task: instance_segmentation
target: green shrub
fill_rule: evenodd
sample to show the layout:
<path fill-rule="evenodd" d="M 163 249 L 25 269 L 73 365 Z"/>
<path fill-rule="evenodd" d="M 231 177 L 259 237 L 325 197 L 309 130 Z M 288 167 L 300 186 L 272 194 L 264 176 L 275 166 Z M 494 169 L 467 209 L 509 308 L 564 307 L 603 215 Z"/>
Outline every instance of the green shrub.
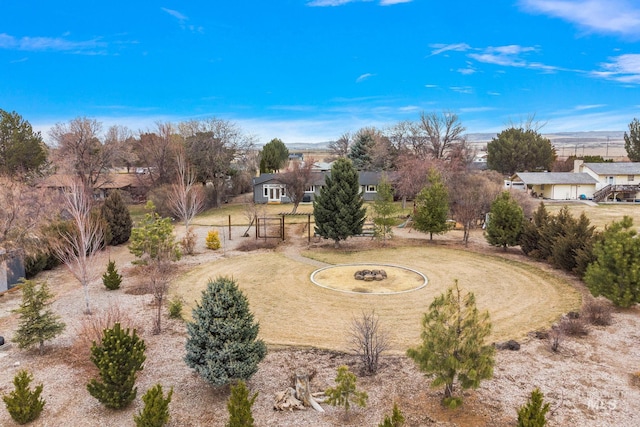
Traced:
<path fill-rule="evenodd" d="M 325 392 L 327 398 L 326 402 L 333 406 L 342 406 L 345 410 L 345 419 L 349 419 L 349 410 L 352 404 L 356 404 L 361 407 L 365 407 L 368 397 L 366 392 L 357 391 L 356 386 L 357 378 L 349 369 L 346 365 L 342 365 L 338 369 L 335 381 L 337 386 L 333 388 L 328 388 Z"/>
<path fill-rule="evenodd" d="M 143 369 L 143 364 L 146 358 L 144 354 L 146 347 L 144 341 L 137 336 L 135 329 L 131 335 L 129 329 L 123 330 L 118 322 L 113 328 L 104 330 L 101 345 L 94 343 L 91 349 L 91 360 L 98 368 L 101 382 L 93 378 L 87 386 L 88 392 L 106 406 L 113 409 L 125 408 L 136 396 L 137 390 L 134 386 L 137 372 Z"/>
<path fill-rule="evenodd" d="M 229 420 L 225 427 L 254 427 L 254 420 L 252 416 L 251 409 L 258 394 L 257 392 L 251 397 L 249 397 L 249 391 L 244 381 L 240 380 L 235 386 L 231 385 L 231 395 L 227 404 L 227 408 L 229 413 Z"/>
<path fill-rule="evenodd" d="M 405 420 L 404 416 L 398 407 L 394 402 L 393 411 L 391 415 L 392 416 L 386 415 L 382 423 L 377 427 L 403 427 Z"/>
<path fill-rule="evenodd" d="M 3 397 L 3 400 L 12 419 L 20 425 L 25 424 L 34 420 L 39 416 L 43 409 L 45 402 L 40 396 L 43 388 L 42 384 L 39 385 L 32 391 L 29 386 L 34 377 L 25 370 L 20 370 L 14 378 L 13 383 L 16 389 Z"/>
<path fill-rule="evenodd" d="M 208 249 L 215 250 L 220 249 L 221 245 L 219 234 L 217 230 L 212 230 L 208 232 L 206 239 L 206 246 Z"/>
<path fill-rule="evenodd" d="M 163 427 L 169 420 L 169 404 L 172 398 L 173 388 L 170 389 L 165 399 L 161 384 L 156 384 L 155 386 L 148 390 L 142 398 L 142 399 L 145 404 L 143 410 L 136 415 L 134 415 L 134 421 L 137 427 Z"/>
<path fill-rule="evenodd" d="M 182 319 L 183 317 L 182 313 L 183 307 L 183 302 L 182 298 L 178 297 L 176 297 L 169 301 L 168 310 L 169 317 L 175 319 Z"/>
<path fill-rule="evenodd" d="M 544 427 L 546 424 L 545 414 L 550 410 L 550 403 L 543 403 L 543 395 L 538 388 L 533 390 L 527 403 L 518 409 L 518 416 L 517 427 Z"/>
<path fill-rule="evenodd" d="M 122 281 L 122 276 L 118 272 L 116 268 L 115 261 L 109 260 L 106 272 L 103 274 L 102 279 L 104 286 L 109 290 L 118 290 Z"/>

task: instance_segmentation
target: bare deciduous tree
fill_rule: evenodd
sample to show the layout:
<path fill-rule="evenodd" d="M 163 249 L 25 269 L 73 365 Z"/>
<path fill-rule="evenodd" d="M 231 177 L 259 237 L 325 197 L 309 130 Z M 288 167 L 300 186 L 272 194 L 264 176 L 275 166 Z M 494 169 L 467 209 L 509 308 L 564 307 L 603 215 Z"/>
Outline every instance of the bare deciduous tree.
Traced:
<path fill-rule="evenodd" d="M 422 159 L 426 159 L 430 157 L 428 148 L 427 139 L 425 134 L 417 123 L 409 121 L 402 121 L 391 127 L 385 132 L 391 143 L 398 152 L 400 156 L 410 155 Z"/>
<path fill-rule="evenodd" d="M 189 226 L 194 217 L 203 209 L 204 203 L 204 196 L 200 188 L 196 184 L 196 176 L 187 163 L 184 155 L 178 154 L 176 159 L 177 165 L 177 179 L 171 187 L 171 191 L 168 197 L 170 206 L 173 212 L 184 224 L 185 228 L 185 233 L 189 228 Z"/>
<path fill-rule="evenodd" d="M 111 147 L 105 145 L 99 140 L 102 129 L 102 122 L 84 117 L 78 117 L 66 123 L 57 123 L 50 131 L 50 135 L 57 145 L 56 160 L 59 166 L 75 174 L 86 188 L 93 188 L 112 163 L 113 157 Z"/>
<path fill-rule="evenodd" d="M 157 186 L 170 183 L 172 179 L 174 161 L 180 142 L 180 136 L 175 133 L 174 128 L 171 123 L 156 122 L 156 130 L 152 131 L 142 132 L 139 137 L 135 142 L 134 151 L 138 158 L 140 164 L 147 168 L 148 175 L 153 185 Z"/>
<path fill-rule="evenodd" d="M 219 206 L 222 202 L 222 198 L 226 190 L 226 180 L 232 171 L 232 164 L 236 159 L 244 157 L 244 153 L 254 148 L 254 138 L 246 135 L 234 122 L 212 118 L 207 120 L 180 123 L 179 127 L 182 137 L 185 138 L 186 156 L 193 167 L 198 180 L 203 183 L 210 183 L 215 191 L 216 199 L 215 205 Z"/>
<path fill-rule="evenodd" d="M 296 213 L 298 207 L 304 196 L 306 187 L 310 185 L 312 176 L 311 172 L 314 161 L 313 159 L 309 159 L 302 165 L 298 162 L 293 162 L 290 170 L 282 174 L 279 179 L 281 183 L 286 186 L 287 195 L 291 201 L 293 205 L 292 213 Z"/>
<path fill-rule="evenodd" d="M 142 267 L 143 273 L 149 289 L 154 299 L 155 313 L 153 325 L 153 334 L 160 334 L 162 331 L 162 309 L 168 290 L 172 274 L 172 270 L 171 263 L 168 257 L 162 257 L 147 265 Z"/>
<path fill-rule="evenodd" d="M 136 165 L 138 161 L 137 155 L 134 150 L 134 145 L 135 139 L 131 130 L 125 126 L 114 125 L 109 127 L 105 135 L 104 145 L 112 151 L 113 162 L 114 166 L 123 166 L 127 168 L 127 173 L 129 173 L 132 167 Z"/>
<path fill-rule="evenodd" d="M 364 372 L 370 375 L 377 373 L 380 355 L 390 347 L 390 341 L 387 331 L 381 327 L 378 315 L 373 310 L 370 312 L 362 312 L 359 318 L 352 318 L 350 334 L 350 342 L 352 346 L 352 350 L 357 354 L 363 364 Z"/>
<path fill-rule="evenodd" d="M 99 252 L 103 244 L 103 230 L 98 218 L 91 214 L 92 204 L 91 192 L 79 182 L 74 182 L 65 196 L 65 202 L 66 210 L 69 215 L 74 226 L 72 230 L 61 232 L 61 239 L 54 246 L 54 250 L 60 259 L 84 288 L 85 314 L 91 314 L 88 285 L 101 274 L 98 268 L 99 258 Z"/>
<path fill-rule="evenodd" d="M 27 253 L 31 253 L 31 249 L 38 249 L 34 246 L 40 246 L 37 242 L 37 233 L 39 226 L 52 217 L 55 213 L 54 195 L 47 193 L 45 189 L 26 184 L 2 175 L 0 179 L 0 246 L 6 249 L 21 248 Z"/>
<path fill-rule="evenodd" d="M 331 141 L 328 146 L 330 151 L 331 159 L 335 160 L 335 159 L 343 157 L 347 157 L 352 141 L 352 136 L 349 132 L 345 132 L 335 141 Z"/>
<path fill-rule="evenodd" d="M 258 204 L 251 198 L 247 197 L 244 204 L 244 215 L 249 223 L 247 230 L 243 233 L 243 237 L 247 237 L 249 236 L 248 232 L 259 216 L 264 216 L 264 212 L 265 210 L 264 205 Z"/>
<path fill-rule="evenodd" d="M 426 135 L 428 145 L 428 149 L 432 157 L 436 159 L 442 159 L 447 157 L 453 143 L 462 139 L 462 134 L 466 129 L 459 121 L 458 116 L 454 113 L 445 111 L 441 114 L 435 113 L 421 114 L 420 125 L 421 129 Z"/>
<path fill-rule="evenodd" d="M 486 213 L 490 211 L 491 203 L 502 190 L 502 179 L 499 175 L 489 172 L 476 173 L 468 172 L 461 172 L 450 176 L 448 184 L 450 199 L 450 205 L 453 216 L 456 221 L 463 225 L 463 241 L 467 246 L 469 237 L 470 230 L 483 220 Z"/>

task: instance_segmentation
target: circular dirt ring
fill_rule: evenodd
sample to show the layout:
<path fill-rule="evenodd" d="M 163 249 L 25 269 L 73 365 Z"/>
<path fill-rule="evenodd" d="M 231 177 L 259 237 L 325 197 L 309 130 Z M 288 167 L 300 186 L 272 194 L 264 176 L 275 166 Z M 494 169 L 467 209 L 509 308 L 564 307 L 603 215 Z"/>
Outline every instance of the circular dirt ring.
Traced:
<path fill-rule="evenodd" d="M 364 263 L 356 263 L 352 264 L 342 264 L 325 267 L 317 270 L 311 274 L 310 279 L 315 285 L 328 289 L 342 292 L 375 295 L 395 294 L 415 291 L 427 285 L 428 279 L 424 274 L 411 268 L 390 264 Z M 356 280 L 354 276 L 356 272 L 363 269 L 364 266 L 369 270 L 385 270 L 388 277 L 380 281 L 372 281 Z"/>

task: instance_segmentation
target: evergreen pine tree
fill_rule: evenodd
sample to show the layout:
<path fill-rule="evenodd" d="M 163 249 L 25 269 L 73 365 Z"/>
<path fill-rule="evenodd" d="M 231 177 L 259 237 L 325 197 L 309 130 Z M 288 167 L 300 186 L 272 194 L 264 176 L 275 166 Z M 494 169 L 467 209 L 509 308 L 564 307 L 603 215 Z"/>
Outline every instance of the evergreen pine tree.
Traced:
<path fill-rule="evenodd" d="M 44 348 L 44 342 L 53 338 L 60 334 L 64 330 L 65 325 L 60 318 L 47 308 L 52 302 L 53 295 L 49 291 L 47 284 L 43 282 L 38 286 L 35 282 L 28 280 L 23 280 L 22 285 L 22 302 L 18 308 L 14 310 L 19 316 L 19 325 L 14 337 L 13 341 L 17 343 L 20 348 L 29 348 L 35 345 L 39 345 L 39 351 L 42 355 Z"/>
<path fill-rule="evenodd" d="M 106 272 L 103 274 L 102 279 L 104 286 L 109 290 L 118 290 L 122 281 L 122 277 L 116 268 L 115 261 L 109 259 Z"/>
<path fill-rule="evenodd" d="M 254 427 L 254 420 L 252 415 L 251 408 L 258 394 L 257 391 L 253 396 L 249 397 L 249 391 L 244 381 L 240 380 L 237 384 L 231 386 L 231 395 L 227 403 L 227 407 L 229 414 L 229 420 L 226 425 L 226 427 Z"/>
<path fill-rule="evenodd" d="M 489 245 L 502 247 L 506 251 L 508 246 L 514 246 L 518 244 L 522 229 L 524 220 L 523 211 L 516 201 L 511 197 L 509 192 L 504 191 L 494 200 L 491 206 L 489 220 L 486 228 L 485 237 Z"/>
<path fill-rule="evenodd" d="M 631 162 L 640 162 L 640 122 L 636 117 L 628 124 L 629 133 L 625 132 L 624 134 L 625 148 L 628 157 Z"/>
<path fill-rule="evenodd" d="M 3 400 L 10 415 L 14 421 L 21 425 L 28 423 L 36 419 L 42 411 L 45 404 L 45 400 L 40 398 L 43 388 L 42 384 L 39 385 L 32 391 L 29 386 L 34 377 L 26 370 L 20 370 L 14 378 L 13 382 L 15 390 L 3 396 Z"/>
<path fill-rule="evenodd" d="M 583 211 L 577 221 L 570 213 L 568 218 L 562 225 L 562 230 L 555 240 L 551 253 L 551 264 L 556 267 L 570 272 L 574 271 L 578 264 L 578 255 L 580 251 L 589 246 L 594 234 L 595 227 L 590 225 L 590 221 Z"/>
<path fill-rule="evenodd" d="M 351 145 L 348 157 L 352 162 L 354 167 L 358 170 L 370 170 L 372 161 L 371 156 L 371 151 L 375 143 L 375 141 L 372 132 L 363 129 L 355 135 L 355 139 L 352 145 Z"/>
<path fill-rule="evenodd" d="M 386 415 L 382 423 L 377 427 L 403 427 L 405 420 L 404 416 L 398 407 L 396 402 L 394 403 L 393 410 L 391 416 Z"/>
<path fill-rule="evenodd" d="M 375 200 L 372 205 L 373 213 L 373 220 L 375 227 L 375 236 L 386 242 L 386 238 L 393 236 L 392 226 L 394 225 L 395 221 L 394 215 L 399 211 L 393 200 L 393 191 L 390 183 L 386 175 L 383 174 L 377 186 L 377 191 Z"/>
<path fill-rule="evenodd" d="M 333 406 L 342 406 L 345 410 L 345 419 L 349 419 L 349 410 L 352 404 L 356 404 L 361 407 L 365 407 L 368 397 L 366 392 L 357 390 L 356 385 L 357 378 L 349 369 L 346 365 L 341 365 L 337 371 L 337 375 L 335 379 L 336 387 L 329 388 L 324 392 L 327 397 L 326 402 Z"/>
<path fill-rule="evenodd" d="M 128 209 L 119 191 L 114 191 L 106 198 L 101 208 L 101 213 L 102 217 L 106 222 L 110 231 L 111 239 L 107 244 L 114 245 L 118 245 L 128 241 L 132 230 L 132 220 Z"/>
<path fill-rule="evenodd" d="M 194 369 L 206 380 L 215 386 L 222 386 L 237 380 L 248 380 L 257 370 L 258 364 L 266 354 L 266 346 L 263 341 L 258 339 L 259 324 L 255 322 L 246 297 L 240 290 L 233 279 L 222 277 L 208 283 L 207 287 L 202 294 L 202 300 L 193 311 L 193 321 L 187 323 L 188 340 L 187 338 L 185 362 L 188 366 Z"/>
<path fill-rule="evenodd" d="M 91 350 L 91 360 L 99 370 L 100 380 L 92 379 L 87 386 L 88 392 L 106 406 L 113 409 L 124 408 L 135 399 L 138 388 L 134 388 L 137 372 L 143 369 L 143 364 L 146 358 L 144 353 L 146 348 L 144 341 L 137 336 L 135 328 L 131 334 L 129 329 L 123 330 L 119 323 L 115 323 L 113 328 L 104 330 L 101 345 L 97 345 L 94 341 Z"/>
<path fill-rule="evenodd" d="M 357 171 L 348 159 L 340 158 L 333 164 L 330 175 L 325 178 L 325 185 L 321 188 L 320 193 L 313 202 L 315 222 L 315 232 L 324 239 L 333 239 L 337 248 L 341 240 L 345 240 L 349 237 L 361 233 L 366 216 L 366 210 L 363 206 L 363 200 L 361 195 Z"/>
<path fill-rule="evenodd" d="M 540 248 L 541 232 L 548 224 L 550 220 L 550 216 L 543 202 L 539 206 L 534 212 L 531 221 L 524 221 L 523 228 L 520 238 L 520 247 L 524 254 L 536 259 L 547 259 L 540 254 Z"/>
<path fill-rule="evenodd" d="M 593 254 L 596 260 L 587 267 L 585 275 L 583 279 L 590 291 L 595 296 L 603 295 L 610 300 L 617 306 L 628 307 L 640 301 L 640 240 L 637 236 L 637 232 L 633 228 L 633 222 L 631 217 L 625 216 L 621 221 L 613 223 L 607 227 L 593 247 Z"/>
<path fill-rule="evenodd" d="M 134 415 L 134 421 L 137 427 L 163 427 L 169 420 L 169 404 L 171 400 L 173 392 L 173 388 L 170 389 L 165 399 L 162 386 L 157 384 L 151 388 L 143 395 L 142 399 L 145 405 L 143 409 L 136 415 Z"/>
<path fill-rule="evenodd" d="M 462 397 L 454 397 L 454 385 L 457 380 L 463 389 L 478 387 L 482 379 L 488 379 L 493 376 L 494 354 L 494 347 L 484 342 L 492 330 L 488 312 L 479 313 L 475 303 L 475 297 L 473 293 L 462 295 L 456 279 L 454 287 L 448 289 L 446 294 L 442 294 L 434 299 L 423 319 L 422 344 L 418 347 L 407 350 L 407 355 L 417 363 L 420 370 L 429 375 L 433 375 L 432 387 L 445 386 L 443 404 L 454 409 L 462 403 Z"/>
<path fill-rule="evenodd" d="M 519 408 L 517 412 L 518 414 L 518 418 L 517 427 L 544 427 L 546 424 L 545 414 L 550 410 L 550 403 L 543 403 L 543 395 L 537 387 L 532 392 L 530 397 L 527 403 Z"/>
<path fill-rule="evenodd" d="M 428 185 L 420 191 L 416 198 L 414 220 L 414 228 L 419 231 L 429 233 L 431 241 L 434 233 L 441 234 L 449 230 L 449 225 L 447 221 L 449 216 L 449 212 L 448 193 L 441 176 L 439 172 L 434 169 L 430 169 L 428 175 Z"/>
<path fill-rule="evenodd" d="M 179 260 L 181 255 L 178 245 L 175 241 L 174 228 L 171 219 L 167 217 L 163 218 L 155 212 L 155 207 L 153 203 L 149 201 L 146 206 L 148 212 L 138 227 L 132 229 L 129 247 L 129 251 L 138 258 L 134 263 L 145 265 L 151 261 L 168 260 Z"/>

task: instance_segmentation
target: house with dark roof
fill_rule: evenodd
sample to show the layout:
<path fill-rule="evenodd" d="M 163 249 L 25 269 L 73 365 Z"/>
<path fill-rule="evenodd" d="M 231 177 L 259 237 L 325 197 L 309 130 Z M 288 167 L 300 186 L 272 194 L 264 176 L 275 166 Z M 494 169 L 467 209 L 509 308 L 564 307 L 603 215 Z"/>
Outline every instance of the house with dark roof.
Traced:
<path fill-rule="evenodd" d="M 286 185 L 279 180 L 281 174 L 261 174 L 260 176 L 253 178 L 253 199 L 255 203 L 290 203 L 291 201 L 287 195 Z M 360 191 L 365 201 L 371 201 L 375 200 L 377 193 L 377 186 L 382 176 L 382 172 L 359 171 L 359 179 Z M 320 194 L 320 190 L 325 184 L 325 176 L 330 175 L 330 171 L 311 172 L 311 179 L 306 188 L 303 203 L 308 202 L 312 202 L 315 197 Z"/>

